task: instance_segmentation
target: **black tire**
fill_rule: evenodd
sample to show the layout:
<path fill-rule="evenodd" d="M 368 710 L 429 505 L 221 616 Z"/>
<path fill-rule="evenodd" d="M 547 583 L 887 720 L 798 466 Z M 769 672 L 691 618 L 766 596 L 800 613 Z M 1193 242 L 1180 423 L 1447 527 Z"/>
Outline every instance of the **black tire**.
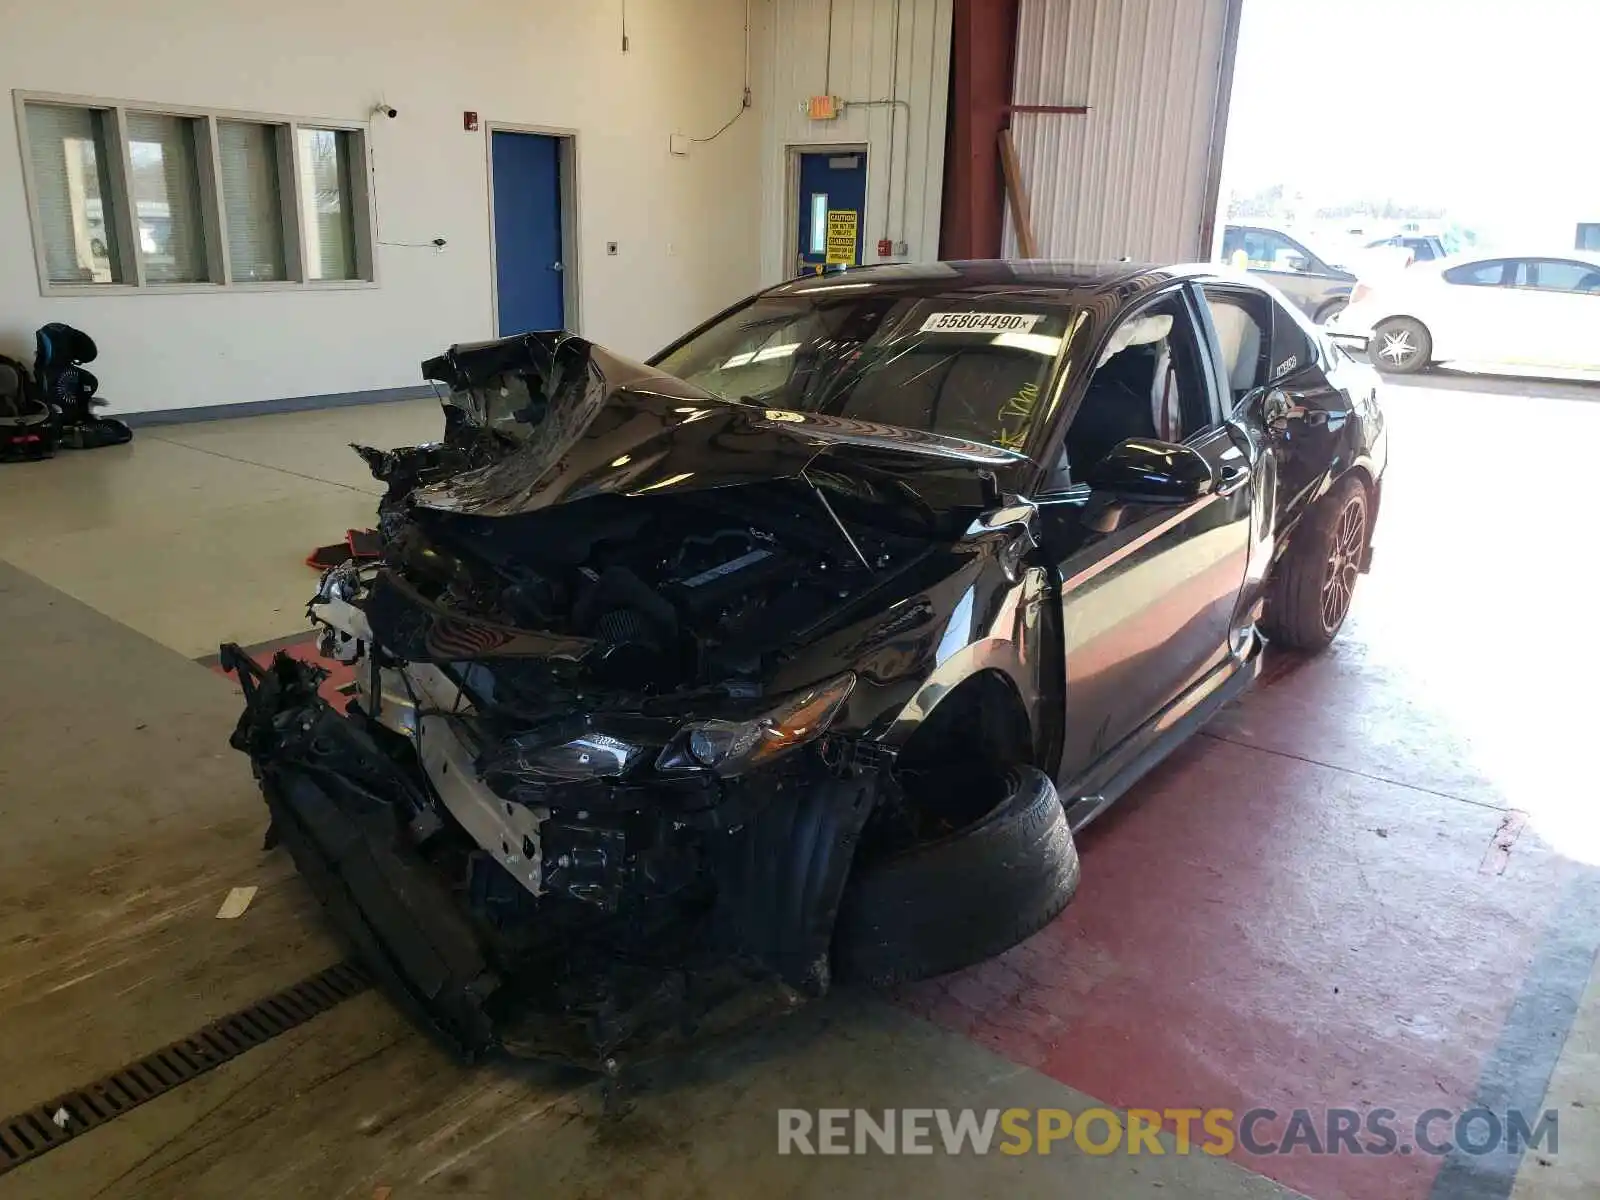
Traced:
<path fill-rule="evenodd" d="M 1307 513 L 1291 536 L 1289 547 L 1277 564 L 1269 590 L 1262 628 L 1271 643 L 1309 651 L 1319 651 L 1331 643 L 1344 623 L 1364 557 L 1371 524 L 1371 501 L 1362 481 L 1347 475 Z"/>
<path fill-rule="evenodd" d="M 1072 898 L 1079 880 L 1079 861 L 1055 787 L 1047 776 L 1032 767 L 1013 768 L 1008 796 L 982 819 L 955 833 L 877 863 L 858 868 L 849 881 L 840 908 L 834 936 L 835 971 L 839 978 L 883 985 L 940 975 L 988 958 L 1021 942 L 1055 918 Z"/>
<path fill-rule="evenodd" d="M 1410 374 L 1420 371 L 1430 364 L 1432 352 L 1431 334 L 1421 322 L 1409 317 L 1394 317 L 1381 322 L 1374 330 L 1368 346 L 1369 361 L 1383 373 Z"/>
<path fill-rule="evenodd" d="M 1339 297 L 1329 301 L 1317 310 L 1314 316 L 1314 323 L 1318 325 L 1324 325 L 1340 312 L 1349 306 L 1349 297 Z"/>

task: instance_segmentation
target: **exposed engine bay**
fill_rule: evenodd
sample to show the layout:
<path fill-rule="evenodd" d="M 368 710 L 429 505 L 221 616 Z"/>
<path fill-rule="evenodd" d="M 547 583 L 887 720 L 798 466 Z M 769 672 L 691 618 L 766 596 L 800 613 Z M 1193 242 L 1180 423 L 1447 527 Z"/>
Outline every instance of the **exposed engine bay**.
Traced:
<path fill-rule="evenodd" d="M 625 696 L 661 695 L 689 686 L 741 688 L 741 681 L 758 681 L 771 656 L 851 595 L 879 582 L 879 574 L 916 550 L 909 540 L 862 527 L 845 534 L 806 489 L 775 485 L 736 489 L 725 495 L 667 498 L 648 504 L 602 496 L 560 510 L 500 518 L 445 516 L 407 523 L 393 537 L 389 561 L 415 590 L 440 610 L 565 639 L 567 657 L 582 663 L 586 677 Z M 514 704 L 512 672 L 502 704 Z"/>
<path fill-rule="evenodd" d="M 389 452 L 356 447 L 388 490 L 380 506 L 381 561 L 328 570 L 309 608 L 325 656 L 355 667 L 355 694 L 342 714 L 318 695 L 320 669 L 281 654 L 266 667 L 225 646 L 222 665 L 238 672 L 247 702 L 232 744 L 250 756 L 280 838 L 338 926 L 418 1018 L 465 1058 L 500 1048 L 609 1070 L 618 1055 L 682 1036 L 722 1007 L 762 994 L 780 1008 L 827 989 L 834 918 L 868 819 L 895 809 L 894 755 L 877 736 L 922 686 L 937 639 L 928 588 L 956 588 L 997 551 L 991 535 L 958 552 L 951 543 L 994 492 L 983 461 L 1004 452 L 947 439 L 907 448 L 908 433 L 725 404 L 712 408 L 685 386 L 573 340 L 531 334 L 424 364 L 452 386 L 443 443 Z"/>

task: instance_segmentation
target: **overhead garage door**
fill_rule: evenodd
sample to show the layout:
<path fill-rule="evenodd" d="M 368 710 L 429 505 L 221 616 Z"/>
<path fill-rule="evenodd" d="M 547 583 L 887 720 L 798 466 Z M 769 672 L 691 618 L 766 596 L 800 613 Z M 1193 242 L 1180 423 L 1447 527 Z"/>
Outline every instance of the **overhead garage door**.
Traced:
<path fill-rule="evenodd" d="M 1214 207 L 1232 53 L 1229 27 L 1237 28 L 1238 0 L 1021 0 L 1012 101 L 1017 105 L 1088 104 L 1089 114 L 1015 113 L 1011 129 L 1028 194 L 1038 256 L 1077 260 L 1175 261 L 1210 257 L 1207 233 Z M 1006 255 L 1017 254 L 1015 234 L 1007 215 Z"/>

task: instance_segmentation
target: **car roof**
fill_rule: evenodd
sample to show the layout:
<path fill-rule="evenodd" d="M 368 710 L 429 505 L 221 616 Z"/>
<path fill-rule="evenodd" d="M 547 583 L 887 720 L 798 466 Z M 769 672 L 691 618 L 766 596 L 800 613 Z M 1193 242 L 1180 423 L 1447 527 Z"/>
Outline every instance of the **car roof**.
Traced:
<path fill-rule="evenodd" d="M 1539 249 L 1514 249 L 1489 251 L 1475 250 L 1469 254 L 1458 255 L 1456 260 L 1448 265 L 1469 265 L 1473 263 L 1507 260 L 1539 259 L 1550 260 L 1566 260 L 1600 267 L 1600 252 L 1589 250 L 1543 248 Z"/>
<path fill-rule="evenodd" d="M 1105 297 L 1114 296 L 1122 304 L 1179 279 L 1219 274 L 1214 264 L 1182 264 L 1088 263 L 1046 260 L 970 260 L 916 264 L 880 264 L 820 275 L 803 276 L 766 289 L 762 295 L 822 296 L 831 291 L 856 291 L 871 288 L 932 296 L 965 293 L 983 295 L 1046 293 L 1059 302 L 1091 305 Z"/>

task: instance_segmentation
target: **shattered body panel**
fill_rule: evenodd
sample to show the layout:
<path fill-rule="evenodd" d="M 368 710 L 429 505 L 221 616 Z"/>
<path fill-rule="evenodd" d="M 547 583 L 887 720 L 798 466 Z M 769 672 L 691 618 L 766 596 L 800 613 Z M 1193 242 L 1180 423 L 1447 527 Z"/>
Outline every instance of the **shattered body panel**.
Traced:
<path fill-rule="evenodd" d="M 728 404 L 569 336 L 536 335 L 452 351 L 424 369 L 455 388 L 443 443 L 388 452 L 357 448 L 389 490 L 379 508 L 386 550 L 378 566 L 330 570 L 310 608 L 330 655 L 357 665 L 357 696 L 342 715 L 317 696 L 318 669 L 281 655 L 263 670 L 229 647 L 224 661 L 245 680 L 247 706 L 233 743 L 252 758 L 280 837 L 336 922 L 413 1015 L 468 1059 L 500 1046 L 602 1069 L 708 1019 L 707 1012 L 765 987 L 780 1008 L 827 990 L 832 927 L 863 825 L 888 792 L 907 707 L 930 703 L 928 680 L 959 644 L 1007 644 L 1006 666 L 1026 694 L 1038 693 L 1020 644 L 1036 627 L 1042 572 L 1017 567 L 1027 530 L 968 526 L 998 496 L 995 472 L 1019 462 L 1009 450 L 857 421 Z M 594 548 L 634 541 L 659 526 L 667 540 L 644 559 L 683 558 L 664 583 L 630 560 L 601 565 Z M 754 586 L 783 613 L 770 629 L 739 609 Z M 759 739 L 708 768 L 694 738 L 741 741 Z M 792 739 L 768 753 L 760 739 Z"/>

